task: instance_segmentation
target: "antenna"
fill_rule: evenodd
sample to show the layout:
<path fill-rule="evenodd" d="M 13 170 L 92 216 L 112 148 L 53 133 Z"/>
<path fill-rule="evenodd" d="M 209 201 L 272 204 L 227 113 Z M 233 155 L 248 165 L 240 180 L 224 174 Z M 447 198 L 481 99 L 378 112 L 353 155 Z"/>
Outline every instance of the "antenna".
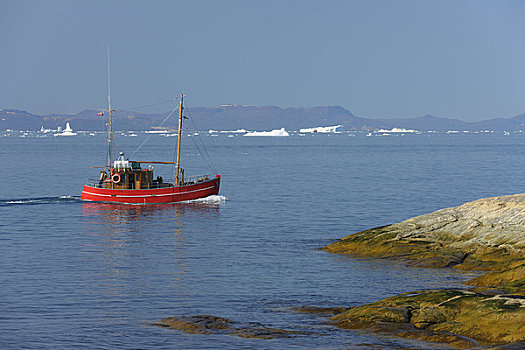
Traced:
<path fill-rule="evenodd" d="M 108 112 L 109 116 L 108 135 L 108 167 L 112 168 L 111 167 L 112 161 L 112 151 L 114 148 L 114 143 L 112 123 L 112 118 L 111 99 L 110 95 L 111 89 L 110 76 L 111 78 L 110 69 L 110 48 L 108 43 L 107 48 L 107 61 L 108 83 Z"/>
<path fill-rule="evenodd" d="M 107 66 L 108 84 L 108 108 L 110 112 L 111 110 L 111 100 L 110 93 L 111 85 L 110 78 L 111 80 L 110 67 L 110 48 L 108 43 L 107 50 Z"/>

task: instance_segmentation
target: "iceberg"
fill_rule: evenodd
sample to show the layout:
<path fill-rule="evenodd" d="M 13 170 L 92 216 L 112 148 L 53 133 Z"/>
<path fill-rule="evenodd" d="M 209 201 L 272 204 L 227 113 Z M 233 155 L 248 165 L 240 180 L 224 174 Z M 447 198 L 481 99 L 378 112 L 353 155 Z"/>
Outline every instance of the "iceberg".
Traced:
<path fill-rule="evenodd" d="M 342 127 L 342 125 L 338 125 L 334 126 L 320 127 L 308 128 L 300 129 L 299 132 L 302 133 L 341 133 L 336 130 L 336 129 L 340 127 Z"/>
<path fill-rule="evenodd" d="M 225 134 L 243 134 L 248 132 L 248 131 L 244 129 L 230 130 L 222 130 L 220 131 L 211 129 L 207 132 L 210 134 L 218 134 L 216 133 Z"/>
<path fill-rule="evenodd" d="M 394 127 L 390 130 L 386 129 L 381 129 L 376 132 L 378 133 L 414 133 L 417 131 L 412 129 L 407 129 Z"/>
<path fill-rule="evenodd" d="M 220 131 L 220 133 L 239 133 L 237 134 L 243 133 L 247 133 L 248 131 L 244 129 L 236 129 L 238 130 L 224 131 Z"/>
<path fill-rule="evenodd" d="M 285 136 L 289 136 L 289 133 L 284 129 L 286 128 L 282 128 L 280 129 L 275 129 L 271 131 L 260 131 L 262 132 L 257 131 L 249 132 L 243 135 L 246 136 L 276 136 L 280 137 Z"/>
<path fill-rule="evenodd" d="M 167 133 L 168 131 L 167 129 L 163 129 L 161 130 L 149 130 L 144 132 L 144 133 L 149 134 L 160 134 Z"/>
<path fill-rule="evenodd" d="M 78 134 L 74 132 L 70 125 L 68 121 L 66 124 L 66 128 L 61 132 L 53 134 L 55 135 L 53 136 L 74 136 Z M 60 126 L 58 131 L 60 131 Z"/>

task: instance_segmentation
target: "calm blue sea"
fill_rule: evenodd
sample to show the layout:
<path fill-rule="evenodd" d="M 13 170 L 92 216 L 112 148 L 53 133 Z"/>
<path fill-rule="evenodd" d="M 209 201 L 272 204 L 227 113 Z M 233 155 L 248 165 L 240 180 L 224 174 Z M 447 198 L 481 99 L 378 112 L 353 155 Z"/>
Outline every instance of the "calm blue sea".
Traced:
<path fill-rule="evenodd" d="M 415 269 L 388 261 L 357 260 L 316 250 L 347 234 L 481 198 L 524 192 L 525 134 L 431 134 L 396 136 L 373 136 L 340 134 L 279 137 L 201 136 L 215 167 L 222 176 L 221 195 L 209 201 L 158 206 L 128 206 L 80 202 L 79 197 L 85 178 L 98 172 L 88 166 L 103 165 L 105 157 L 104 134 L 61 137 L 15 134 L 0 138 L 1 181 L 0 186 L 0 349 L 331 349 L 444 348 L 440 346 L 358 331 L 341 330 L 324 324 L 319 317 L 289 312 L 290 306 L 355 306 L 411 290 L 458 286 L 474 274 L 448 269 Z M 274 340 L 245 339 L 229 335 L 193 335 L 152 326 L 152 322 L 172 315 L 214 314 L 241 322 L 259 322 L 267 326 L 304 331 L 309 334 Z M 154 135 L 134 158 L 141 160 L 172 160 L 175 138 Z M 192 146 L 191 136 L 185 136 L 184 159 L 189 173 L 206 171 L 205 163 Z M 136 137 L 117 135 L 118 149 L 130 153 L 148 136 L 139 132 Z"/>

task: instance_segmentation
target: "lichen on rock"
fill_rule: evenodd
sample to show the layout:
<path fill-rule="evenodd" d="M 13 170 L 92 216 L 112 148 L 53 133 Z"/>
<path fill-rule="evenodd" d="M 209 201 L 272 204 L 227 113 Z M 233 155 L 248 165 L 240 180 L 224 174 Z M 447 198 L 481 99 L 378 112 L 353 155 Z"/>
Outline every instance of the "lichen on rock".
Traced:
<path fill-rule="evenodd" d="M 525 264 L 525 194 L 482 199 L 409 219 L 399 223 L 367 230 L 349 235 L 323 248 L 323 250 L 333 253 L 348 254 L 359 257 L 392 258 L 400 259 L 413 266 L 434 268 L 449 267 L 476 270 L 502 271 Z M 525 269 L 516 269 L 512 279 L 525 279 Z"/>
<path fill-rule="evenodd" d="M 220 333 L 234 335 L 241 337 L 248 338 L 270 339 L 287 337 L 304 334 L 303 332 L 274 328 L 265 326 L 258 323 L 251 322 L 245 323 L 239 323 L 226 318 L 210 315 L 195 315 L 193 316 L 177 316 L 166 318 L 152 324 L 156 326 L 180 330 L 190 334 L 215 334 Z"/>
<path fill-rule="evenodd" d="M 412 218 L 399 223 L 367 230 L 349 235 L 323 248 L 325 251 L 359 257 L 386 258 L 399 259 L 412 266 L 436 268 L 445 267 L 492 271 L 465 283 L 477 287 L 471 291 L 461 290 L 438 290 L 407 293 L 370 304 L 348 309 L 332 318 L 333 323 L 339 327 L 367 329 L 395 334 L 400 336 L 431 341 L 445 342 L 460 348 L 468 348 L 480 344 L 499 344 L 503 343 L 522 344 L 525 340 L 525 193 L 509 196 L 486 198 Z"/>
<path fill-rule="evenodd" d="M 463 337 L 482 344 L 507 343 L 525 341 L 525 298 L 504 296 L 500 295 L 493 296 L 461 290 L 431 290 L 407 293 L 385 299 L 374 303 L 352 308 L 333 317 L 332 322 L 339 327 L 353 329 L 373 329 L 399 335 L 406 331 L 415 336 L 415 330 L 422 330 L 431 331 L 434 338 L 441 334 L 448 338 L 451 334 Z"/>

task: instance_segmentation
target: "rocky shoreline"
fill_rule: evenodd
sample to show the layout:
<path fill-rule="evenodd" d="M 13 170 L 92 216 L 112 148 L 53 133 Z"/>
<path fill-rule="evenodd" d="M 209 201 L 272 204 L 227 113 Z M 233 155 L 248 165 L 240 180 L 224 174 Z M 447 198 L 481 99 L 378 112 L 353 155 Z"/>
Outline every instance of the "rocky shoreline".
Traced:
<path fill-rule="evenodd" d="M 513 344 L 525 347 L 525 194 L 482 199 L 409 219 L 400 223 L 376 228 L 352 234 L 323 248 L 327 252 L 363 257 L 400 260 L 412 266 L 432 268 L 448 267 L 473 270 L 491 271 L 465 283 L 475 287 L 468 290 L 437 290 L 412 292 L 389 298 L 370 304 L 351 308 L 331 318 L 331 323 L 343 328 L 366 329 L 393 334 L 404 337 L 448 343 L 459 348 L 467 348 L 480 345 Z"/>
<path fill-rule="evenodd" d="M 520 349 L 525 347 L 525 194 L 482 199 L 409 219 L 400 223 L 376 228 L 352 234 L 323 248 L 327 252 L 365 258 L 396 259 L 416 267 L 437 268 L 448 267 L 473 270 L 483 270 L 488 272 L 467 282 L 472 287 L 463 289 L 428 290 L 409 292 L 369 304 L 349 308 L 343 307 L 321 308 L 306 306 L 294 307 L 292 311 L 327 317 L 327 322 L 343 329 L 359 329 L 432 342 L 444 343 L 456 348 Z M 153 325 L 176 329 L 191 333 L 224 333 L 243 337 L 268 339 L 295 336 L 305 333 L 292 330 L 275 329 L 256 323 L 239 324 L 229 319 L 207 315 L 172 317 L 158 321 Z"/>

